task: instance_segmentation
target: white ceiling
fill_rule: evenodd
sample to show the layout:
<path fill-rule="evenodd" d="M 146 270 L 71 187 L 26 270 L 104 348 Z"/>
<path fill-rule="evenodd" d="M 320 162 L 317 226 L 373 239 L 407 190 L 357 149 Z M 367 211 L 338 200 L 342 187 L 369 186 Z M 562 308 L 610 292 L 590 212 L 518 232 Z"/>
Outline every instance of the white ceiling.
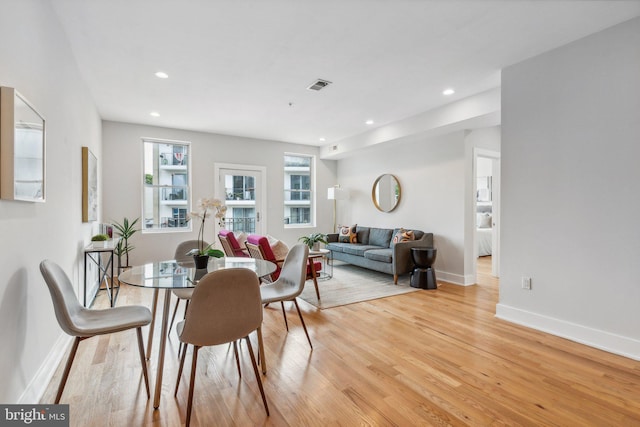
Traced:
<path fill-rule="evenodd" d="M 344 0 L 243 0 L 52 0 L 52 4 L 67 34 L 80 70 L 103 119 L 315 145 L 326 145 L 500 85 L 501 68 L 640 15 L 640 1 L 538 1 L 500 0 L 496 1 Z M 318 93 L 305 89 L 318 77 L 334 83 Z M 170 75 L 169 79 L 158 79 L 153 74 L 161 69 Z M 457 92 L 446 98 L 442 91 L 452 86 Z M 160 117 L 150 117 L 150 111 L 159 111 Z M 375 125 L 365 125 L 367 118 L 375 121 Z"/>

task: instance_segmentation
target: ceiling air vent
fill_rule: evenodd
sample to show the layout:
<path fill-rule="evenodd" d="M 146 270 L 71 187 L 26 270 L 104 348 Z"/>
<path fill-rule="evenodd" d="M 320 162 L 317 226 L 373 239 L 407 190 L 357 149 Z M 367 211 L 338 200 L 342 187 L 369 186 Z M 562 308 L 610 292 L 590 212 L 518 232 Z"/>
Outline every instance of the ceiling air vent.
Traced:
<path fill-rule="evenodd" d="M 330 84 L 332 82 L 321 79 L 318 79 L 310 85 L 307 89 L 310 90 L 318 91 L 324 88 Z"/>

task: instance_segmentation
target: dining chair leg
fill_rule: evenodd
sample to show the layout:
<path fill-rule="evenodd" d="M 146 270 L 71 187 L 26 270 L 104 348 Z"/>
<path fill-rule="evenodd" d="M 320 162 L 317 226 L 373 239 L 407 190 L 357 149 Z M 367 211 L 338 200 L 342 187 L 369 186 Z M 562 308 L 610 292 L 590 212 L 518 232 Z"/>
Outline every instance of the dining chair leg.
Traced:
<path fill-rule="evenodd" d="M 195 383 L 196 371 L 197 361 L 197 357 L 198 351 L 200 347 L 198 346 L 194 346 L 191 371 L 190 385 L 188 397 L 188 405 L 187 410 L 186 423 L 185 423 L 187 427 L 190 425 L 191 413 L 192 409 L 193 395 Z"/>
<path fill-rule="evenodd" d="M 186 355 L 187 345 L 188 344 L 184 343 L 180 358 L 180 363 L 176 383 L 174 394 L 174 396 L 177 396 L 178 391 L 181 377 L 183 370 Z"/>
<path fill-rule="evenodd" d="M 267 416 L 269 416 L 269 410 L 263 386 L 257 366 L 256 361 L 250 341 L 248 336 L 245 337 L 250 355 L 255 376 L 258 383 L 259 388 Z"/>
<path fill-rule="evenodd" d="M 293 300 L 298 313 L 300 319 L 305 333 L 309 343 L 310 346 L 313 350 L 313 348 L 307 329 L 300 310 L 296 299 Z"/>
<path fill-rule="evenodd" d="M 289 331 L 288 326 L 288 324 L 285 310 L 284 303 L 282 300 L 281 303 L 282 311 L 285 323 L 286 329 L 288 331 Z"/>
<path fill-rule="evenodd" d="M 79 342 L 85 338 L 82 337 L 75 337 L 65 368 L 60 382 L 55 400 L 55 405 L 59 403 L 65 386 L 67 381 L 70 370 L 78 348 Z"/>
<path fill-rule="evenodd" d="M 141 327 L 137 327 L 136 330 L 137 337 L 140 357 L 141 361 L 143 374 L 145 383 L 146 392 L 149 400 L 150 396 L 150 390 L 148 377 L 148 373 L 146 363 L 144 348 Z"/>
<path fill-rule="evenodd" d="M 180 300 L 180 298 L 178 298 L 176 302 L 172 316 L 168 330 L 170 334 L 170 332 L 174 323 L 177 312 L 179 306 Z"/>
<path fill-rule="evenodd" d="M 258 362 L 261 366 L 263 375 L 264 374 L 265 376 L 267 372 L 266 362 L 263 339 L 261 327 L 260 327 L 255 331 L 257 332 L 258 344 Z"/>
<path fill-rule="evenodd" d="M 233 341 L 233 346 L 236 363 L 239 376 L 240 379 L 242 375 L 240 364 L 238 350 L 238 343 L 237 341 Z"/>

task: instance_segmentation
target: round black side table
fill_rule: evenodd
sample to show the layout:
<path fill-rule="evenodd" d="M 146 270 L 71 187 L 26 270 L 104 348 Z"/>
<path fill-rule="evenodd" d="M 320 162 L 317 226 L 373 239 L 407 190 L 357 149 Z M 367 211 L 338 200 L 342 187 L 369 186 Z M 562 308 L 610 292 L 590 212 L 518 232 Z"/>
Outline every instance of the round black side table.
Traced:
<path fill-rule="evenodd" d="M 411 273 L 410 285 L 415 288 L 430 289 L 437 289 L 437 285 L 435 271 L 432 267 L 432 265 L 435 261 L 437 253 L 437 249 L 430 247 L 415 247 L 411 249 L 412 259 L 415 267 Z"/>

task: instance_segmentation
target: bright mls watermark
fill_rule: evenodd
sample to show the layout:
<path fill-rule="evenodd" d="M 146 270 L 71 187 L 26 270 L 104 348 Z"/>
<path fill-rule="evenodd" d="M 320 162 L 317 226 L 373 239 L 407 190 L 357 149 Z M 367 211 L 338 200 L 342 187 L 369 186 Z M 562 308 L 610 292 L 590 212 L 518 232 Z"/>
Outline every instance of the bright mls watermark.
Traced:
<path fill-rule="evenodd" d="M 19 426 L 35 426 L 58 427 L 69 427 L 69 404 L 45 405 L 6 405 L 0 404 L 0 427 Z"/>

